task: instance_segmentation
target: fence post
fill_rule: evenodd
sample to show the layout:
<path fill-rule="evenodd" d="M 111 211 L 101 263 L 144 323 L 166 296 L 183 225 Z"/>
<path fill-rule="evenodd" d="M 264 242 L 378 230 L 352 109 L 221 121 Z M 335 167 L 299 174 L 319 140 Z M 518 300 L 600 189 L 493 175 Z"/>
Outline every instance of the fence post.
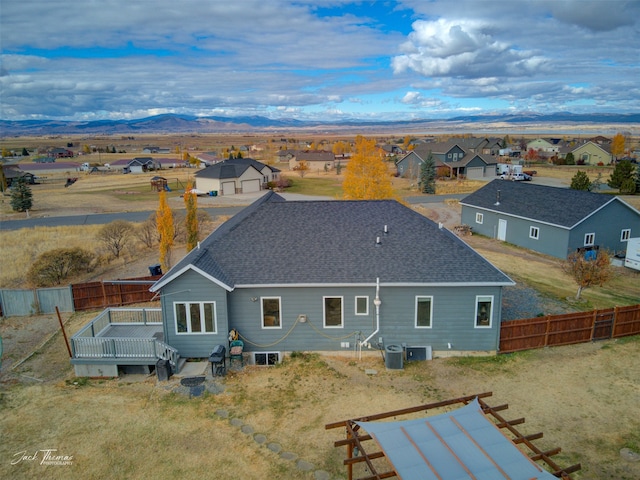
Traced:
<path fill-rule="evenodd" d="M 611 329 L 611 338 L 616 338 L 616 327 L 618 315 L 618 311 L 619 307 L 617 305 L 614 307 L 613 320 L 613 321 Z"/>
<path fill-rule="evenodd" d="M 107 299 L 106 294 L 105 285 L 103 280 L 101 280 L 102 291 L 103 295 L 103 303 L 102 307 L 105 308 L 107 307 Z"/>
<path fill-rule="evenodd" d="M 597 316 L 598 314 L 598 310 L 593 310 L 592 319 L 591 332 L 591 336 L 590 341 L 593 341 L 595 332 Z"/>
<path fill-rule="evenodd" d="M 545 332 L 544 347 L 547 347 L 548 345 L 548 338 L 550 327 L 551 316 L 550 315 L 546 315 L 546 325 Z"/>

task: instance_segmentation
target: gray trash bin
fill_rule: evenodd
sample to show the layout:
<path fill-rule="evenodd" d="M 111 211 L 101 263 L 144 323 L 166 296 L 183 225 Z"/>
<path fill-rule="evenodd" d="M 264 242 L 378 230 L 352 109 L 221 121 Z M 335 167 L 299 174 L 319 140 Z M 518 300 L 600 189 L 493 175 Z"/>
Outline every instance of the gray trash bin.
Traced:
<path fill-rule="evenodd" d="M 398 370 L 403 369 L 403 350 L 402 346 L 398 345 L 389 345 L 385 347 L 385 365 L 387 369 Z"/>
<path fill-rule="evenodd" d="M 172 374 L 172 369 L 169 360 L 160 359 L 156 363 L 156 370 L 157 376 L 159 381 L 168 381 Z"/>

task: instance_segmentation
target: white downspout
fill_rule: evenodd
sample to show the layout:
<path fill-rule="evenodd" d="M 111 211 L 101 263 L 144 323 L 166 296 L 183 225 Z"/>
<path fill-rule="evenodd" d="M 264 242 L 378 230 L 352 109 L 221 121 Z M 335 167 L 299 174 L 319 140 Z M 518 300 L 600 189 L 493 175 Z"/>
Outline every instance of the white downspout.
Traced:
<path fill-rule="evenodd" d="M 375 306 L 376 310 L 376 328 L 374 332 L 369 335 L 366 339 L 360 342 L 360 347 L 367 344 L 369 340 L 377 334 L 379 330 L 379 315 L 381 303 L 382 303 L 379 297 L 379 276 L 376 280 L 376 296 L 373 302 Z"/>

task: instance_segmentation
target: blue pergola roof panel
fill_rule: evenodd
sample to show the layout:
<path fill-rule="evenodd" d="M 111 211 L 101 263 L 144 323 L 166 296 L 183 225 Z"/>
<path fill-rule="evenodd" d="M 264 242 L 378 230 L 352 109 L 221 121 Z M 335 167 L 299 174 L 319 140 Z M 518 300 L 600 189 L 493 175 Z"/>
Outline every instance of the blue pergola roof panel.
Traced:
<path fill-rule="evenodd" d="M 474 479 L 485 480 L 509 479 L 514 480 L 555 479 L 557 478 L 532 461 L 485 416 L 477 399 L 467 405 L 456 410 L 435 416 L 396 422 L 355 422 L 375 439 L 393 466 L 399 478 L 407 479 L 442 480 Z"/>

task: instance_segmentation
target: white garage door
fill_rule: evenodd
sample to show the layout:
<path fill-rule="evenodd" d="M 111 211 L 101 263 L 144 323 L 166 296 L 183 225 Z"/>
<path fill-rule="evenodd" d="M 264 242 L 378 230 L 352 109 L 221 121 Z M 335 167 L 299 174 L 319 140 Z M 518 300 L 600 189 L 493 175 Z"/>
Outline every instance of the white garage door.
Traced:
<path fill-rule="evenodd" d="M 256 192 L 260 191 L 260 180 L 256 179 L 252 179 L 254 180 L 248 180 L 242 181 L 242 193 L 249 193 Z"/>
<path fill-rule="evenodd" d="M 470 167 L 468 168 L 467 169 L 467 178 L 472 179 L 484 178 L 484 168 L 482 167 Z"/>
<path fill-rule="evenodd" d="M 223 183 L 222 184 L 222 194 L 225 195 L 231 195 L 235 194 L 235 182 L 225 182 Z"/>

